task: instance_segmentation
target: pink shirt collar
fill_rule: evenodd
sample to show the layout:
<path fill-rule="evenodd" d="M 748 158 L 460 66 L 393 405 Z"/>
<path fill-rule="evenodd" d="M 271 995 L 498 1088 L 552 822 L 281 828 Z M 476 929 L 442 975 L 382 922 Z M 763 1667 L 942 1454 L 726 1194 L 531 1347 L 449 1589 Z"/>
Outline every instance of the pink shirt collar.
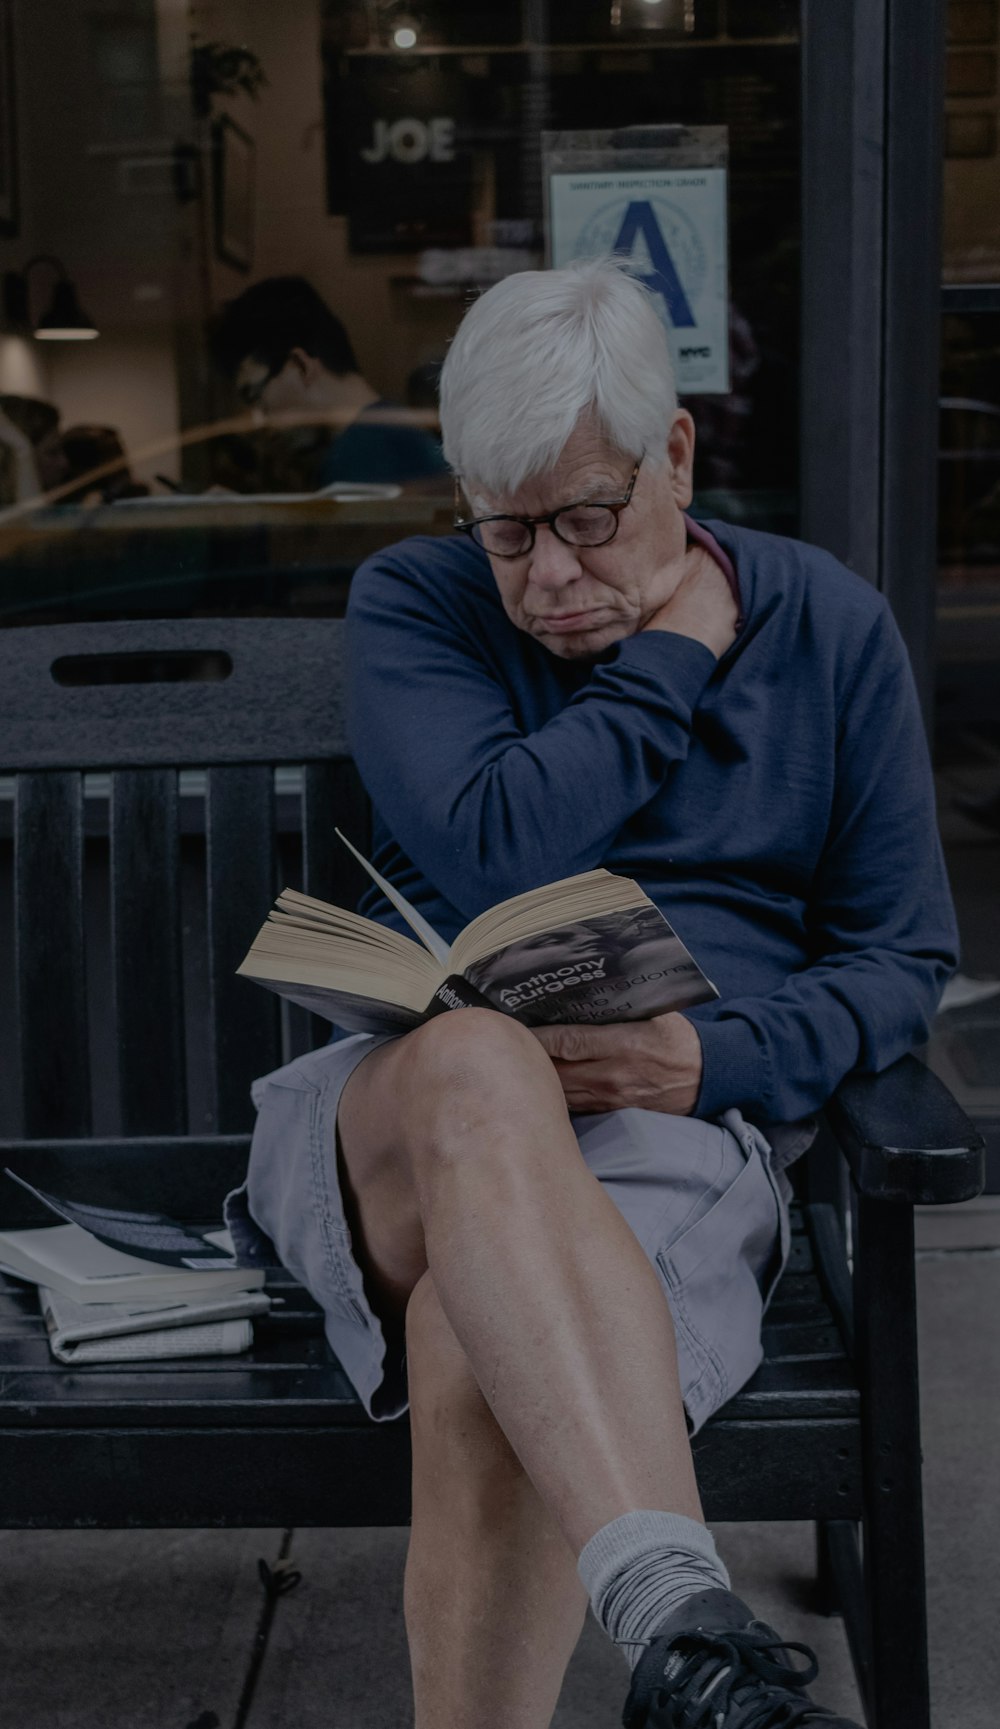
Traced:
<path fill-rule="evenodd" d="M 701 523 L 684 512 L 688 540 L 702 546 L 715 560 L 722 570 L 731 588 L 738 607 L 737 631 L 741 630 L 745 621 L 743 616 L 742 601 L 736 569 L 731 558 L 712 533 Z"/>

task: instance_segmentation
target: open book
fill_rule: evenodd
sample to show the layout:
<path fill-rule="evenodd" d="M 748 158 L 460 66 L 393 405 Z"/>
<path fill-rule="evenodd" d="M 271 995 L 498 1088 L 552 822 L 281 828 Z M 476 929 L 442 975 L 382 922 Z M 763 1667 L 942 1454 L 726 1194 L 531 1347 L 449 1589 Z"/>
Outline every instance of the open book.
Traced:
<path fill-rule="evenodd" d="M 165 1300 L 178 1303 L 258 1289 L 265 1284 L 265 1270 L 238 1266 L 228 1229 L 219 1225 L 190 1225 L 159 1213 L 128 1211 L 69 1200 L 41 1190 L 8 1168 L 5 1173 L 64 1223 L 0 1232 L 0 1267 L 82 1303 L 108 1303 Z"/>
<path fill-rule="evenodd" d="M 406 899 L 340 836 L 416 935 L 417 941 L 361 916 L 287 888 L 280 896 L 237 971 L 348 1030 L 403 1032 L 448 1009 L 482 1005 L 510 1015 L 529 1026 L 563 1022 L 592 1024 L 642 1019 L 710 1000 L 719 995 L 659 910 L 635 881 L 599 869 L 551 883 L 501 902 L 473 920 L 449 947 Z"/>

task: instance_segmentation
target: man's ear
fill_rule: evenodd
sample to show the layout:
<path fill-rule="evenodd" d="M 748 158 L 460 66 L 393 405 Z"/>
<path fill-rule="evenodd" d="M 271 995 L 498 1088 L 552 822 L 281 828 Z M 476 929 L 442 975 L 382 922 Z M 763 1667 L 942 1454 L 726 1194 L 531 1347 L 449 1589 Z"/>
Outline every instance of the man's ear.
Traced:
<path fill-rule="evenodd" d="M 691 502 L 693 494 L 693 469 L 695 442 L 695 428 L 692 416 L 686 409 L 678 409 L 675 413 L 667 440 L 667 461 L 671 488 L 676 504 L 685 509 Z"/>
<path fill-rule="evenodd" d="M 301 347 L 293 347 L 290 352 L 286 364 L 291 364 L 298 374 L 303 384 L 309 384 L 320 369 L 320 363 L 316 357 L 310 354 Z"/>

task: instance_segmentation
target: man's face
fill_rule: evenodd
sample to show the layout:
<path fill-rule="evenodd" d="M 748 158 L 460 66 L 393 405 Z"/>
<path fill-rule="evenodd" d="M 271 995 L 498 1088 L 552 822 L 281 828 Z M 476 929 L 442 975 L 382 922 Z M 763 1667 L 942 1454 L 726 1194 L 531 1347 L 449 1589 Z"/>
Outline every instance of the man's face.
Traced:
<path fill-rule="evenodd" d="M 516 558 L 490 557 L 490 564 L 504 608 L 512 622 L 563 659 L 590 659 L 639 630 L 672 595 L 682 577 L 687 535 L 681 509 L 690 502 L 694 434 L 690 414 L 678 409 L 670 434 L 665 461 L 658 464 L 652 451 L 643 459 L 629 505 L 621 512 L 616 537 L 599 547 L 577 547 L 564 544 L 547 524 L 537 525 L 533 548 Z M 573 432 L 551 472 L 525 482 L 514 494 L 500 498 L 473 487 L 471 502 L 475 516 L 496 512 L 537 517 L 578 501 L 618 500 L 625 494 L 633 465 L 584 422 Z"/>
<path fill-rule="evenodd" d="M 303 410 L 308 407 L 306 384 L 301 367 L 296 366 L 291 355 L 278 370 L 271 370 L 265 363 L 250 355 L 240 362 L 235 379 L 237 394 L 247 407 L 255 408 L 265 415 L 287 413 Z"/>

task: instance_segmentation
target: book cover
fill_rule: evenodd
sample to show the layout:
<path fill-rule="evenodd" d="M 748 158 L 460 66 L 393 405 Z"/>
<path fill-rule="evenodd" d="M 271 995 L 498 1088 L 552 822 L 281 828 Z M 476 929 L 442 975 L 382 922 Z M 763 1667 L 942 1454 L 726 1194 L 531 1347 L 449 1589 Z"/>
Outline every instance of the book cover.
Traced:
<path fill-rule="evenodd" d="M 656 1014 L 708 1000 L 716 994 L 679 938 L 653 903 L 633 909 L 578 921 L 511 944 L 465 969 L 465 980 L 491 1005 L 531 1026 L 556 1023 L 598 1023 L 652 1018 Z"/>
<path fill-rule="evenodd" d="M 227 1230 L 216 1221 L 202 1226 L 184 1223 L 160 1213 L 117 1209 L 55 1196 L 38 1188 L 7 1167 L 4 1173 L 59 1217 L 81 1228 L 102 1243 L 135 1257 L 168 1267 L 205 1271 L 228 1270 L 237 1265 L 232 1242 Z"/>

